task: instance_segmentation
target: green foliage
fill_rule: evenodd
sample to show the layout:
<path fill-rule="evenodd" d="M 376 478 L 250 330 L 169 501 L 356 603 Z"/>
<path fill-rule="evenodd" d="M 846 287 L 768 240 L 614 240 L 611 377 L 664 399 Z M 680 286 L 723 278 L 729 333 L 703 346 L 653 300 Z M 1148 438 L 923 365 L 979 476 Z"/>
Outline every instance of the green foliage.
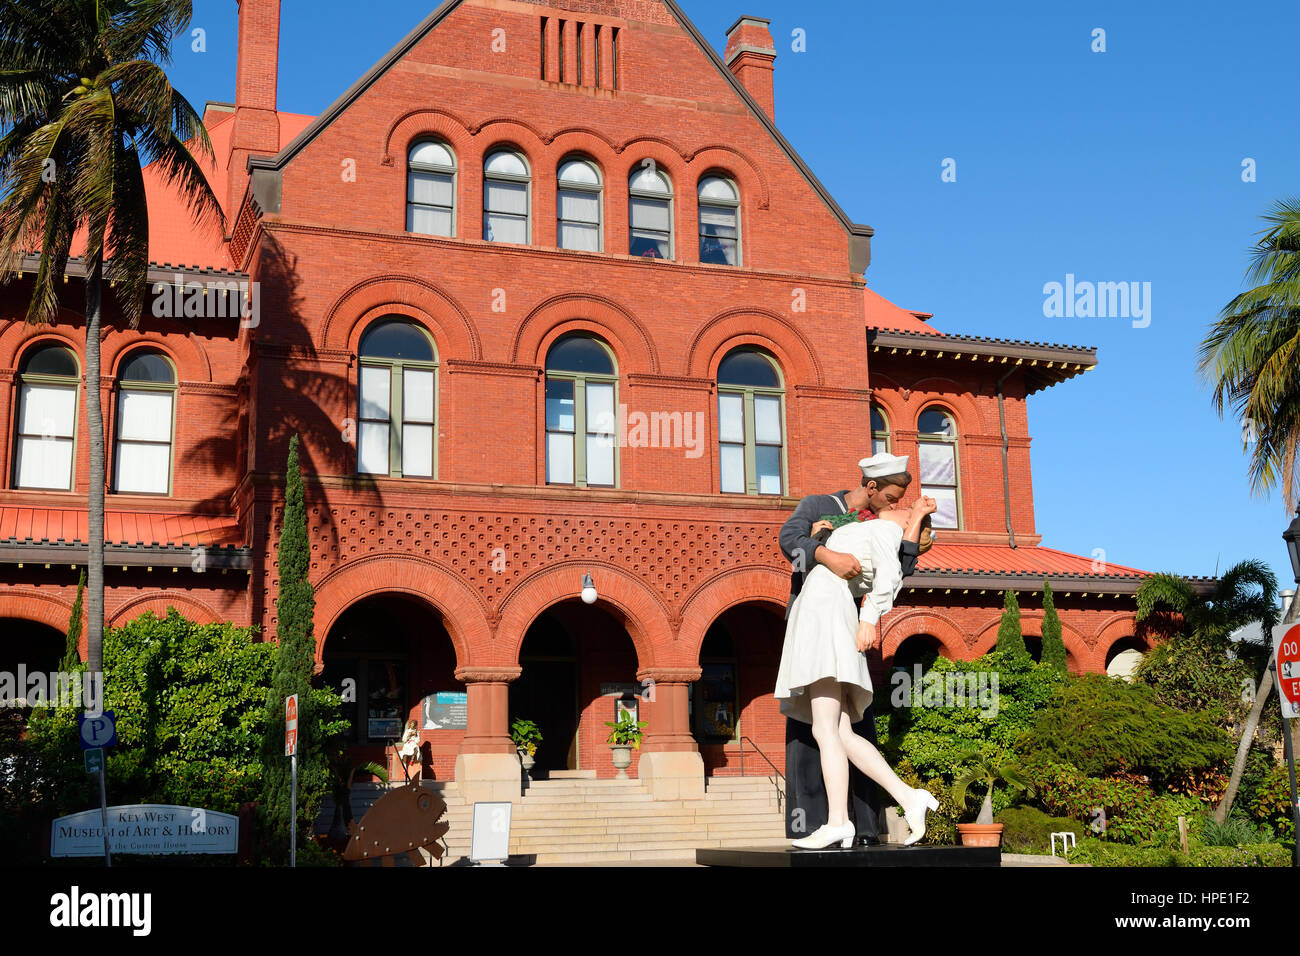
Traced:
<path fill-rule="evenodd" d="M 969 744 L 959 755 L 966 769 L 953 783 L 952 792 L 953 801 L 958 808 L 965 810 L 968 790 L 973 784 L 984 784 L 985 795 L 976 823 L 993 823 L 992 798 L 999 782 L 1003 782 L 1010 788 L 1024 792 L 1029 796 L 1033 796 L 1033 785 L 1016 765 L 982 755 L 977 745 Z"/>
<path fill-rule="evenodd" d="M 79 577 L 75 599 L 71 612 L 66 636 L 65 651 L 59 667 L 60 671 L 67 673 L 75 672 L 80 661 L 79 643 L 83 625 L 83 599 L 86 576 L 86 572 L 82 570 Z"/>
<path fill-rule="evenodd" d="M 1243 660 L 1228 658 L 1229 643 L 1226 639 L 1178 634 L 1158 644 L 1148 653 L 1134 675 L 1135 681 L 1150 687 L 1161 703 L 1188 713 L 1204 713 L 1219 726 L 1228 727 L 1244 718 L 1250 707 L 1243 699 L 1243 687 L 1253 680 L 1252 668 Z"/>
<path fill-rule="evenodd" d="M 286 862 L 289 848 L 291 780 L 290 759 L 284 755 L 285 698 L 298 695 L 298 785 L 296 822 L 299 848 L 311 842 L 308 837 L 325 794 L 330 792 L 337 778 L 337 767 L 348 722 L 338 716 L 343 700 L 329 688 L 312 688 L 315 653 L 313 629 L 314 591 L 308 579 L 309 555 L 303 485 L 299 463 L 297 435 L 290 440 L 286 472 L 286 491 L 278 554 L 279 584 L 276 604 L 278 649 L 264 701 L 265 734 L 262 749 L 261 799 L 258 804 L 259 853 L 271 862 Z"/>
<path fill-rule="evenodd" d="M 1068 654 L 1063 642 L 1061 621 L 1055 607 L 1050 583 L 1044 579 L 1043 601 L 1044 615 L 1042 623 L 1041 636 L 1042 644 L 1041 663 L 1053 668 L 1063 675 L 1068 674 Z"/>
<path fill-rule="evenodd" d="M 1202 823 L 1201 840 L 1206 846 L 1239 846 L 1270 843 L 1276 839 L 1272 830 L 1266 826 L 1256 826 L 1246 817 L 1234 811 L 1223 824 L 1218 824 L 1210 814 Z"/>
<path fill-rule="evenodd" d="M 1265 563 L 1252 559 L 1235 564 L 1219 578 L 1212 593 L 1205 597 L 1197 594 L 1188 581 L 1177 574 L 1158 573 L 1147 576 L 1136 593 L 1136 620 L 1149 622 L 1161 633 L 1186 633 L 1208 638 L 1222 638 L 1243 625 L 1259 621 L 1267 634 L 1278 621 L 1276 578 Z"/>
<path fill-rule="evenodd" d="M 1294 840 L 1296 835 L 1292 807 L 1289 774 L 1285 763 L 1279 763 L 1268 772 L 1259 786 L 1251 810 L 1251 815 L 1255 820 L 1265 824 L 1284 839 Z"/>
<path fill-rule="evenodd" d="M 1276 843 L 1238 847 L 1190 846 L 1188 854 L 1184 854 L 1176 847 L 1127 846 L 1089 838 L 1079 840 L 1077 849 L 1069 854 L 1069 863 L 1107 867 L 1289 867 L 1291 863 L 1291 849 Z"/>
<path fill-rule="evenodd" d="M 1232 740 L 1209 713 L 1186 713 L 1159 702 L 1151 688 L 1096 674 L 1086 674 L 1061 685 L 1057 705 L 1040 711 L 1030 731 L 1018 742 L 1028 756 L 1073 765 L 1091 777 L 1123 771 L 1150 776 L 1161 787 L 1169 778 L 1218 766 L 1232 758 Z"/>
<path fill-rule="evenodd" d="M 629 711 L 623 711 L 618 714 L 617 722 L 605 722 L 606 726 L 613 728 L 606 743 L 622 746 L 630 745 L 635 749 L 639 749 L 642 736 L 642 729 L 649 723 L 645 721 L 634 721 Z"/>
<path fill-rule="evenodd" d="M 1051 850 L 1051 834 L 1055 832 L 1073 832 L 1077 841 L 1081 841 L 1088 832 L 1087 826 L 1076 819 L 1050 816 L 1037 807 L 1025 805 L 1009 807 L 996 816 L 995 821 L 1003 824 L 1002 849 L 1005 853 L 1049 854 Z M 1061 842 L 1057 840 L 1057 855 L 1061 854 Z"/>
<path fill-rule="evenodd" d="M 961 772 L 967 743 L 978 744 L 981 753 L 1006 763 L 1016 760 L 1015 741 L 1032 726 L 1037 713 L 1054 702 L 1056 690 L 1067 679 L 1050 667 L 1035 663 L 1029 655 L 995 650 L 974 661 L 958 661 L 939 657 L 918 683 L 913 672 L 895 671 L 891 678 L 890 711 L 876 717 L 876 734 L 891 765 L 906 757 L 923 779 L 943 778 L 950 780 Z M 972 690 L 971 681 L 997 693 L 975 706 L 960 706 L 960 697 L 954 695 L 955 706 L 945 706 L 945 694 L 939 692 L 940 680 L 944 688 Z M 1006 805 L 1003 795 L 995 793 L 994 810 Z M 882 691 L 876 698 L 878 706 L 887 699 Z M 910 684 L 910 694 L 904 692 Z"/>
<path fill-rule="evenodd" d="M 1009 589 L 1004 594 L 1004 608 L 998 630 L 996 649 L 1005 653 L 1025 655 L 1028 654 L 1021 628 L 1020 608 L 1014 591 Z"/>
<path fill-rule="evenodd" d="M 928 790 L 939 802 L 939 810 L 927 812 L 924 843 L 931 845 L 957 845 L 959 841 L 959 832 L 956 825 L 963 811 L 953 802 L 951 787 L 942 777 L 934 777 L 926 781 L 920 778 L 911 762 L 904 758 L 898 764 L 895 769 L 900 778 L 911 787 Z M 901 816 L 901 810 L 893 808 L 892 812 Z"/>
<path fill-rule="evenodd" d="M 530 755 L 536 754 L 537 746 L 543 739 L 540 730 L 533 721 L 524 719 L 516 719 L 511 726 L 511 738 L 517 749 L 523 750 Z"/>

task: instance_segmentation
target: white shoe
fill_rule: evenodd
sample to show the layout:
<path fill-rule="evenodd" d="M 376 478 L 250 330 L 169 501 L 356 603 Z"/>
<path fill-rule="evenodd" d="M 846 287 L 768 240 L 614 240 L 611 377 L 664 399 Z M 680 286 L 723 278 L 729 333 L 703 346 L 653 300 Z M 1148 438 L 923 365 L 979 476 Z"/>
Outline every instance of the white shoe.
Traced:
<path fill-rule="evenodd" d="M 856 828 L 852 821 L 848 821 L 843 826 L 835 827 L 828 824 L 823 825 L 806 837 L 792 841 L 792 847 L 803 849 L 824 849 L 839 840 L 841 848 L 850 848 L 856 833 Z"/>
<path fill-rule="evenodd" d="M 922 839 L 925 833 L 925 816 L 926 810 L 936 811 L 940 808 L 937 800 L 928 790 L 913 788 L 913 794 L 916 801 L 911 809 L 907 810 L 904 815 L 911 832 L 908 838 L 904 842 L 905 846 L 911 845 Z"/>

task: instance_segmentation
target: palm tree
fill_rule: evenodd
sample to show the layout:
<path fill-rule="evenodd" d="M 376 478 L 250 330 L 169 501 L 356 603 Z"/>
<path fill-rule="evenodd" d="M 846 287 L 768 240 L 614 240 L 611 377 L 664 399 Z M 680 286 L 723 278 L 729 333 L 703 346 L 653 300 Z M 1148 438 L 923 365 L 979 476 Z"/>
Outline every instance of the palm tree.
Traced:
<path fill-rule="evenodd" d="M 1136 592 L 1137 620 L 1181 615 L 1185 633 L 1227 647 L 1229 634 L 1240 627 L 1258 621 L 1266 639 L 1278 622 L 1276 578 L 1266 564 L 1257 560 L 1247 560 L 1227 569 L 1208 598 L 1198 595 L 1186 580 L 1177 575 L 1164 573 L 1149 575 Z M 1243 725 L 1227 789 L 1214 814 L 1217 823 L 1222 824 L 1230 811 L 1239 787 L 1250 746 L 1274 682 L 1272 671 L 1265 666 L 1252 706 Z"/>
<path fill-rule="evenodd" d="M 1277 201 L 1263 217 L 1271 226 L 1262 232 L 1254 249 L 1246 280 L 1256 286 L 1236 296 L 1224 309 L 1199 347 L 1199 371 L 1203 379 L 1214 386 L 1213 401 L 1220 416 L 1228 404 L 1244 423 L 1243 436 L 1254 443 L 1250 461 L 1251 491 L 1266 492 L 1281 483 L 1287 513 L 1294 509 L 1300 489 L 1300 473 L 1297 469 L 1297 449 L 1300 444 L 1300 378 L 1295 373 L 1300 364 L 1300 196 Z"/>
<path fill-rule="evenodd" d="M 18 276 L 24 254 L 40 254 L 26 321 L 35 325 L 54 322 L 59 308 L 59 286 L 76 238 L 85 235 L 86 406 L 90 435 L 89 461 L 87 638 L 89 671 L 102 672 L 105 440 L 99 388 L 103 279 L 117 285 L 121 318 L 133 328 L 139 324 L 148 278 L 148 216 L 142 164 L 152 164 L 164 181 L 184 198 L 199 228 L 224 228 L 224 215 L 189 144 L 211 160 L 213 149 L 198 113 L 172 86 L 161 66 L 169 63 L 171 38 L 188 27 L 192 14 L 190 0 L 0 0 L 0 205 L 0 281 Z"/>

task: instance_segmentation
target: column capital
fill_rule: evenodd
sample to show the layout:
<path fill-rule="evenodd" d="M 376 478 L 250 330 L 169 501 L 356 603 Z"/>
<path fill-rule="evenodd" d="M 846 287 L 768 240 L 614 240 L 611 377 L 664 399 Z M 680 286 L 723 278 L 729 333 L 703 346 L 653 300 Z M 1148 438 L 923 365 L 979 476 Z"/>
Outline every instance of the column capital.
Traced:
<path fill-rule="evenodd" d="M 489 682 L 509 683 L 519 677 L 523 670 L 520 666 L 469 666 L 457 668 L 454 672 L 455 679 L 467 684 Z"/>
<path fill-rule="evenodd" d="M 642 682 L 651 681 L 657 684 L 682 684 L 695 682 L 700 679 L 703 670 L 698 666 L 692 667 L 653 667 L 640 669 L 636 673 L 637 680 Z"/>

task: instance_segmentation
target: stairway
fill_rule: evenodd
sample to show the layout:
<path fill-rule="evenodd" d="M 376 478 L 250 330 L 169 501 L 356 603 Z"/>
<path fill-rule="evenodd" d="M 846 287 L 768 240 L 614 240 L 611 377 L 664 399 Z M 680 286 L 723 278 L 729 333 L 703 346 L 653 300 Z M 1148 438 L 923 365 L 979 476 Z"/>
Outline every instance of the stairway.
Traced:
<path fill-rule="evenodd" d="M 677 861 L 693 864 L 696 847 L 750 846 L 785 842 L 784 822 L 771 777 L 719 777 L 707 779 L 705 797 L 692 800 L 653 800 L 648 790 L 636 780 L 599 779 L 577 770 L 557 779 L 535 781 L 512 809 L 510 855 L 534 855 L 536 864 L 613 864 L 643 861 Z M 425 786 L 440 793 L 449 808 L 443 820 L 451 825 L 445 838 L 448 848 L 440 864 L 445 866 L 469 855 L 472 807 L 461 798 L 456 782 L 425 782 Z M 353 811 L 358 819 L 382 791 L 375 785 L 359 785 L 353 789 Z"/>

